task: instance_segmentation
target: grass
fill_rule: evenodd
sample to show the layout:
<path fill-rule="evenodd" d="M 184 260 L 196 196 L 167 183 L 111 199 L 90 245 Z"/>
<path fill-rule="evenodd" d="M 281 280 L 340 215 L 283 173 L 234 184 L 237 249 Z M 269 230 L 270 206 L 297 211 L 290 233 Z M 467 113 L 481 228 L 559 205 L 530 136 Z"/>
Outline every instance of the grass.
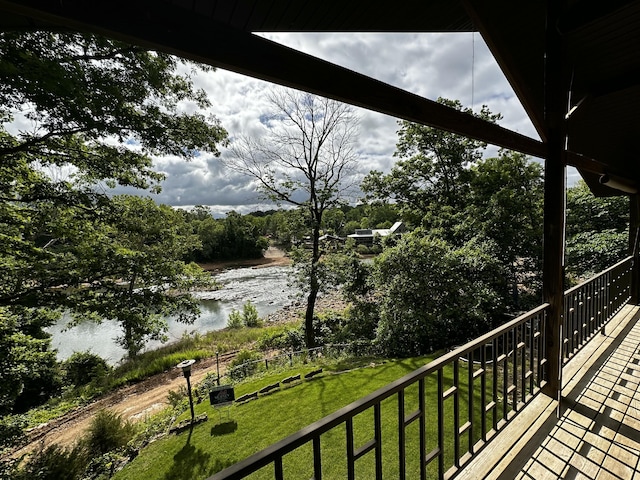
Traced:
<path fill-rule="evenodd" d="M 378 361 L 355 359 L 355 363 L 333 365 L 320 376 L 241 405 L 234 405 L 227 410 L 216 411 L 206 402 L 196 406 L 196 414 L 207 413 L 209 421 L 181 434 L 168 436 L 149 445 L 135 460 L 116 475 L 115 479 L 203 479 L 259 451 L 296 431 L 420 367 L 432 359 L 427 357 L 409 359 Z M 474 430 L 459 431 L 469 417 L 468 383 L 470 364 L 460 363 L 458 390 L 444 402 L 442 421 L 445 427 L 443 451 L 445 471 L 455 463 L 455 442 L 459 442 L 459 456 L 463 457 L 469 445 L 479 440 L 482 408 L 477 387 L 473 402 Z M 398 396 L 394 395 L 381 403 L 381 420 L 383 463 L 383 478 L 397 478 L 399 469 Z M 321 442 L 323 479 L 347 479 L 345 426 L 341 425 L 322 435 Z M 438 430 L 437 373 L 425 378 L 426 443 L 425 453 L 438 448 Z M 286 455 L 283 462 L 285 478 L 313 478 L 313 454 L 309 443 Z M 420 423 L 415 421 L 406 428 L 406 478 L 419 478 L 420 440 Z M 292 374 L 305 373 L 316 367 L 307 365 L 277 372 L 265 372 L 262 377 L 236 385 L 236 396 L 252 392 Z M 354 445 L 356 449 L 374 438 L 373 408 L 354 417 Z M 356 462 L 356 478 L 375 478 L 375 457 L 371 451 Z M 419 408 L 418 384 L 414 384 L 404 391 L 404 419 Z M 450 389 L 454 382 L 453 366 L 443 370 L 443 391 Z M 269 465 L 249 477 L 253 479 L 273 479 L 273 466 Z M 427 466 L 427 478 L 438 478 L 438 464 L 436 460 Z M 496 423 L 500 420 L 501 409 L 511 410 L 511 406 L 498 400 Z M 491 429 L 494 419 L 491 411 L 486 417 L 487 428 Z M 492 374 L 487 372 L 487 391 L 491 391 Z M 343 369 L 361 366 L 365 367 L 339 372 Z M 457 407 L 459 422 L 454 420 Z M 456 396 L 459 405 L 454 406 Z M 181 418 L 189 418 L 186 412 Z"/>
<path fill-rule="evenodd" d="M 411 359 L 395 360 L 338 374 L 325 370 L 322 376 L 262 397 L 258 400 L 230 407 L 229 411 L 216 411 L 206 402 L 196 406 L 196 414 L 207 413 L 209 421 L 179 435 L 172 435 L 151 444 L 130 464 L 116 475 L 115 479 L 190 479 L 204 478 L 266 447 L 288 435 L 416 369 L 431 359 L 424 357 Z M 397 450 L 397 399 L 393 397 L 383 404 L 383 430 L 392 458 Z M 285 463 L 286 478 L 310 478 L 310 448 L 304 447 L 287 456 Z M 281 379 L 290 374 L 305 373 L 315 367 L 309 367 L 266 375 L 259 379 L 242 383 L 236 387 L 236 396 L 251 392 Z M 322 437 L 323 458 L 344 458 L 344 428 L 338 428 Z M 357 416 L 355 423 L 356 445 L 363 444 L 372 437 L 373 425 L 370 411 Z M 325 463 L 325 478 L 346 478 L 345 461 Z M 363 459 L 360 466 L 364 470 L 362 478 L 371 478 L 373 463 Z M 271 468 L 254 478 L 272 478 Z M 336 365 L 332 370 L 338 370 L 345 365 Z M 393 469 L 392 462 L 388 462 L 388 468 Z"/>

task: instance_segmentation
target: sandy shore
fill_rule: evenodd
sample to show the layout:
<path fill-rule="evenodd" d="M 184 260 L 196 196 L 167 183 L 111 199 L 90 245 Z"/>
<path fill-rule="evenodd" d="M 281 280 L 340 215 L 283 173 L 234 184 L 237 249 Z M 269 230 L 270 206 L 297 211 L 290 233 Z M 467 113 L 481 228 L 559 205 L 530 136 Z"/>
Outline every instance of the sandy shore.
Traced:
<path fill-rule="evenodd" d="M 232 268 L 245 267 L 253 267 L 257 268 L 275 266 L 283 266 L 291 264 L 291 260 L 284 251 L 274 246 L 270 246 L 265 253 L 263 257 L 258 259 L 236 260 L 221 261 L 199 264 L 204 270 L 212 272 L 220 271 Z"/>

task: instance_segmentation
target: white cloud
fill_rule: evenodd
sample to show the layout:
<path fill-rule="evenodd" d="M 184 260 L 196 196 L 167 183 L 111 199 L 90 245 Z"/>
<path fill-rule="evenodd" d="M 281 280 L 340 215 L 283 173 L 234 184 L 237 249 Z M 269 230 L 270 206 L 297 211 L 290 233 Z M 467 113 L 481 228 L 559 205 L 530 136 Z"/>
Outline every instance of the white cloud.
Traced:
<path fill-rule="evenodd" d="M 517 98 L 479 35 L 462 34 L 280 34 L 268 33 L 264 37 L 345 67 L 433 100 L 440 96 L 459 100 L 465 105 L 477 109 L 485 103 L 494 112 L 499 112 L 504 116 L 501 125 L 529 136 L 538 137 Z M 157 159 L 156 166 L 167 174 L 162 193 L 155 200 L 177 206 L 202 204 L 216 206 L 216 211 L 235 209 L 244 213 L 257 205 L 264 207 L 254 184 L 248 178 L 224 168 L 219 159 L 202 156 L 188 162 L 174 158 Z M 212 112 L 227 130 L 231 139 L 240 135 L 259 136 L 265 131 L 259 118 L 270 109 L 265 93 L 272 87 L 266 82 L 219 69 L 215 72 L 201 73 L 194 77 L 195 85 L 207 91 L 212 103 Z M 358 173 L 362 176 L 372 169 L 388 171 L 393 164 L 398 125 L 395 118 L 357 108 L 360 118 Z M 181 105 L 184 110 L 191 111 L 194 105 Z"/>

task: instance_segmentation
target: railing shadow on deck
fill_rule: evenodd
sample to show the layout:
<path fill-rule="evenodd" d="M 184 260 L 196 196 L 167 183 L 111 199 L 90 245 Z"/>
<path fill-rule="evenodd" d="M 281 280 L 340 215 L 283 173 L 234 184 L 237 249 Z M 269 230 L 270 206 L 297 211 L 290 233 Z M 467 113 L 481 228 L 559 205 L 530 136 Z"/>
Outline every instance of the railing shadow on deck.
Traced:
<path fill-rule="evenodd" d="M 362 478 L 440 478 L 451 477 L 471 460 L 546 384 L 545 328 L 549 304 L 543 305 L 452 351 L 392 383 L 318 421 L 242 461 L 212 476 L 210 480 L 253 478 L 314 478 L 355 478 L 357 472 L 367 472 Z M 629 257 L 586 282 L 566 291 L 565 304 L 563 363 L 567 361 L 629 300 L 632 258 Z M 335 444 L 340 443 L 336 454 Z"/>

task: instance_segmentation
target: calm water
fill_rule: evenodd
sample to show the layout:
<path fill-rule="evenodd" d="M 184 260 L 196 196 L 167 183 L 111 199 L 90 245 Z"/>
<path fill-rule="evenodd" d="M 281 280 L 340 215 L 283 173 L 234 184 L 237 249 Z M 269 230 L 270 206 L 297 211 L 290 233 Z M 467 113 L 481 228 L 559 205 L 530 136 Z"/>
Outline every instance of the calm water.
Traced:
<path fill-rule="evenodd" d="M 178 339 L 186 332 L 203 332 L 220 329 L 226 326 L 228 316 L 232 309 L 240 310 L 246 301 L 250 300 L 256 306 L 261 318 L 291 303 L 296 292 L 288 284 L 288 277 L 291 267 L 269 267 L 267 268 L 247 268 L 230 270 L 216 276 L 216 279 L 225 286 L 220 290 L 208 292 L 199 292 L 195 295 L 201 300 L 201 314 L 194 324 L 187 325 L 179 323 L 169 318 L 169 341 Z M 100 324 L 87 323 L 64 330 L 68 319 L 64 318 L 48 330 L 52 335 L 52 345 L 58 352 L 58 360 L 64 360 L 76 351 L 84 351 L 89 350 L 115 364 L 125 355 L 125 351 L 115 343 L 114 338 L 122 334 L 116 322 L 106 321 Z M 146 348 L 152 348 L 158 346 L 160 342 L 150 342 Z"/>

